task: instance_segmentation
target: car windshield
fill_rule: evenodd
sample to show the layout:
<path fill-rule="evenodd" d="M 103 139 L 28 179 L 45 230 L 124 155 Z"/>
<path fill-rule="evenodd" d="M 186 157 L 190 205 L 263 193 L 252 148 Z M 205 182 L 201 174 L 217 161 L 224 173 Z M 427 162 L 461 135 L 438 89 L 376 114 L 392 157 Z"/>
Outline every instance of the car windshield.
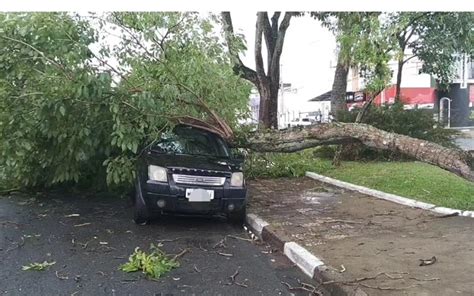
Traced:
<path fill-rule="evenodd" d="M 194 155 L 209 156 L 227 158 L 229 157 L 229 151 L 226 144 L 224 142 L 220 137 L 214 134 L 196 129 L 187 127 L 181 127 L 174 129 L 176 130 L 172 133 L 163 134 L 162 138 L 158 143 L 154 145 L 152 149 L 161 153 L 179 154 Z"/>

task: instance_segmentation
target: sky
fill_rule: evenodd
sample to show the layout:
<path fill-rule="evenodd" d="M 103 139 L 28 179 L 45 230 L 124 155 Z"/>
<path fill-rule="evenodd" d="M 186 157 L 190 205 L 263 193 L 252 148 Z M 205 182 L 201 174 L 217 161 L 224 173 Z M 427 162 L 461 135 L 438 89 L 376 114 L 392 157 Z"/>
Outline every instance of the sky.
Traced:
<path fill-rule="evenodd" d="M 335 70 L 330 64 L 334 65 L 336 44 L 335 38 L 331 32 L 321 26 L 319 22 L 308 16 L 302 17 L 293 17 L 285 36 L 285 41 L 281 58 L 281 75 L 284 83 L 292 83 L 292 88 L 296 88 L 296 93 L 284 93 L 284 109 L 299 111 L 304 111 L 312 106 L 308 100 L 331 89 Z M 238 11 L 231 13 L 235 32 L 244 34 L 247 42 L 247 52 L 242 57 L 244 64 L 255 70 L 254 49 L 256 12 L 250 12 Z M 264 55 L 264 60 L 266 63 L 266 58 Z"/>

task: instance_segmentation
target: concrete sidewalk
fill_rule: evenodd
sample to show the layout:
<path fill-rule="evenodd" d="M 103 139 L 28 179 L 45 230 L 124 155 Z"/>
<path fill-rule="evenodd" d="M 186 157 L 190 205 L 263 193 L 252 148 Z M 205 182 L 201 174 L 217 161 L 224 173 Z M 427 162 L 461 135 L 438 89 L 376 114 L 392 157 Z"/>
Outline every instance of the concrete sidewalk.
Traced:
<path fill-rule="evenodd" d="M 250 212 L 256 214 L 270 224 L 277 235 L 285 241 L 294 241 L 307 249 L 340 275 L 343 285 L 360 287 L 369 295 L 474 295 L 474 219 L 463 217 L 446 217 L 441 219 L 439 215 L 423 210 L 415 209 L 378 199 L 359 193 L 324 184 L 309 178 L 261 180 L 250 182 Z M 420 267 L 420 259 L 431 259 L 434 255 L 437 259 L 434 264 Z"/>

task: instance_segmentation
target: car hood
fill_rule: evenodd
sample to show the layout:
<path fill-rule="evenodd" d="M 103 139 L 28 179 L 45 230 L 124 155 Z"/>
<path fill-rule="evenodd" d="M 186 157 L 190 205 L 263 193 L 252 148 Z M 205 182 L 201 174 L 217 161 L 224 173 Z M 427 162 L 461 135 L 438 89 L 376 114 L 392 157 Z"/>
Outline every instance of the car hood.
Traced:
<path fill-rule="evenodd" d="M 217 171 L 228 172 L 241 171 L 242 167 L 242 163 L 231 159 L 226 158 L 222 158 L 203 156 L 190 155 L 170 154 L 164 154 L 153 152 L 149 152 L 147 159 L 147 163 L 157 165 L 168 168 L 183 168 L 204 170 Z"/>

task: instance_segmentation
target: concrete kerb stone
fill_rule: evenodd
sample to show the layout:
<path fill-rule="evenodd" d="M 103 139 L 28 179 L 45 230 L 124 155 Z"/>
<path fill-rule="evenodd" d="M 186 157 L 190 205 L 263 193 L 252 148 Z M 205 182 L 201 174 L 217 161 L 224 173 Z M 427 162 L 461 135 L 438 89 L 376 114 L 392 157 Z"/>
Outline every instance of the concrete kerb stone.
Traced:
<path fill-rule="evenodd" d="M 274 246 L 281 250 L 286 257 L 292 262 L 296 264 L 305 274 L 314 279 L 316 269 L 325 265 L 321 260 L 312 254 L 307 250 L 295 242 L 289 241 L 277 234 L 276 232 L 270 224 L 254 214 L 247 214 L 246 219 L 247 225 L 253 233 L 258 235 L 262 240 L 272 244 Z"/>
<path fill-rule="evenodd" d="M 286 257 L 287 257 L 294 263 L 307 275 L 313 279 L 315 271 L 318 267 L 325 265 L 320 259 L 316 257 L 307 250 L 295 242 L 288 242 L 284 244 L 284 253 Z"/>
<path fill-rule="evenodd" d="M 246 223 L 251 232 L 259 236 L 259 238 L 275 247 L 279 250 L 282 251 L 285 256 L 308 276 L 320 283 L 330 282 L 323 287 L 327 290 L 334 296 L 367 296 L 367 294 L 361 289 L 357 287 L 346 286 L 340 283 L 341 281 L 341 276 L 327 267 L 322 260 L 317 257 L 300 245 L 295 242 L 289 241 L 284 237 L 276 232 L 270 224 L 254 214 L 247 214 L 246 219 Z"/>
<path fill-rule="evenodd" d="M 458 209 L 454 209 L 442 207 L 439 207 L 435 205 L 418 201 L 404 197 L 392 194 L 387 193 L 380 191 L 357 185 L 335 179 L 321 175 L 311 172 L 306 172 L 306 176 L 319 181 L 333 185 L 365 194 L 389 201 L 411 207 L 416 208 L 427 210 L 441 214 L 447 215 L 457 213 L 461 216 L 470 217 L 474 217 L 474 211 L 463 211 Z"/>
<path fill-rule="evenodd" d="M 246 217 L 246 222 L 247 224 L 257 236 L 261 238 L 262 236 L 262 234 L 263 228 L 269 225 L 269 223 L 268 223 L 256 215 L 254 214 L 247 214 Z"/>

